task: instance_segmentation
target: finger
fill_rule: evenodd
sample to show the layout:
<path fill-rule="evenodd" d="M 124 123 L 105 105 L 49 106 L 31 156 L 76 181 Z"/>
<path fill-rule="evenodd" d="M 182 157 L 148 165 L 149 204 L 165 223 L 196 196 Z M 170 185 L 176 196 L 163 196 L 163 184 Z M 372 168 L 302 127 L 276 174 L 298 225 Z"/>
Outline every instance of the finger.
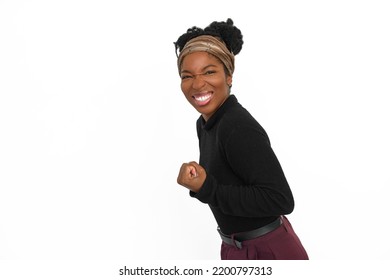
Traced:
<path fill-rule="evenodd" d="M 198 177 L 198 173 L 195 167 L 194 166 L 190 166 L 190 175 L 193 177 Z"/>
<path fill-rule="evenodd" d="M 196 175 L 197 173 L 196 167 L 195 166 L 190 164 L 191 163 L 184 163 L 183 166 L 182 170 L 182 174 L 186 176 L 190 176 L 191 177 Z"/>
<path fill-rule="evenodd" d="M 197 176 L 198 175 L 204 173 L 204 168 L 196 162 L 194 161 L 188 163 L 195 168 Z"/>
<path fill-rule="evenodd" d="M 179 174 L 177 180 L 179 184 L 182 184 L 188 182 L 188 180 L 190 180 L 198 176 L 198 172 L 197 172 L 195 167 L 187 163 L 183 163 L 180 169 Z"/>

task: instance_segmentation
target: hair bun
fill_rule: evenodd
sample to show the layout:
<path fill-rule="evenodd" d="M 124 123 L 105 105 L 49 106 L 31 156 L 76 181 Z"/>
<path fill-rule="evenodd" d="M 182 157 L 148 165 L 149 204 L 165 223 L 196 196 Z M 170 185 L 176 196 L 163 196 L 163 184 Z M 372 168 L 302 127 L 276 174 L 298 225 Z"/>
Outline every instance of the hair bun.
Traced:
<path fill-rule="evenodd" d="M 180 36 L 176 42 L 174 42 L 176 50 L 176 53 L 178 49 L 181 52 L 187 42 L 192 39 L 203 34 L 204 34 L 204 30 L 201 28 L 194 26 L 191 28 L 189 28 L 188 27 L 187 32 Z"/>
<path fill-rule="evenodd" d="M 236 55 L 241 51 L 243 43 L 243 36 L 240 30 L 234 24 L 232 18 L 227 18 L 226 22 L 222 21 L 220 22 L 214 21 L 208 26 L 204 29 L 195 26 L 187 30 L 187 32 L 180 36 L 175 43 L 176 53 L 179 48 L 180 53 L 188 41 L 198 36 L 203 35 L 210 35 L 216 37 L 218 37 L 223 40 L 229 50 L 235 55 Z"/>
<path fill-rule="evenodd" d="M 235 55 L 236 55 L 241 51 L 243 43 L 243 36 L 240 30 L 234 24 L 233 20 L 229 17 L 225 22 L 221 21 L 221 22 L 214 21 L 207 27 L 203 30 L 206 34 L 219 36 L 223 40 L 230 51 Z"/>

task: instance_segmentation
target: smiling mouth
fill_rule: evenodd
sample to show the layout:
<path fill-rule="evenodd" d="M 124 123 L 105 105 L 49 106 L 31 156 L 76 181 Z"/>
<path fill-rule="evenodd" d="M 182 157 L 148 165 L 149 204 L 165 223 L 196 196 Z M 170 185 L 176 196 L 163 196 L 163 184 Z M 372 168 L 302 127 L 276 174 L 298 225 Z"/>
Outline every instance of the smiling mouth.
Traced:
<path fill-rule="evenodd" d="M 212 96 L 212 93 L 209 93 L 205 94 L 197 94 L 191 97 L 193 97 L 195 101 L 195 103 L 199 106 L 203 106 L 207 105 L 210 101 Z"/>

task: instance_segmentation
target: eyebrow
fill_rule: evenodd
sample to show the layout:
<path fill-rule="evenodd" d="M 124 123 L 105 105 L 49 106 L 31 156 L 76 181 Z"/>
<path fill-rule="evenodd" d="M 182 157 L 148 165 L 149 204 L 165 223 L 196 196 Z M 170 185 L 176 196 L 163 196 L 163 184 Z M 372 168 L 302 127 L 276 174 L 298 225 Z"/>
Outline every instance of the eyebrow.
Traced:
<path fill-rule="evenodd" d="M 204 67 L 203 67 L 201 71 L 203 71 L 208 68 L 211 67 L 218 67 L 218 66 L 214 64 L 210 64 L 208 65 Z M 180 72 L 182 73 L 193 73 L 191 71 L 187 70 L 185 70 L 185 69 Z"/>

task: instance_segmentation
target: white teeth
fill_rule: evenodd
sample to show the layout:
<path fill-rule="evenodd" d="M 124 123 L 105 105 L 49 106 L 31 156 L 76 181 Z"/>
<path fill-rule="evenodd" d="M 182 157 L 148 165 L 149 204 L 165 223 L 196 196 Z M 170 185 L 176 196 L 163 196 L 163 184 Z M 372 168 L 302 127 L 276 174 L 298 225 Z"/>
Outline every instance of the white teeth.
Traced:
<path fill-rule="evenodd" d="M 204 101 L 210 98 L 211 95 L 207 95 L 203 96 L 198 96 L 194 98 L 198 101 Z"/>

